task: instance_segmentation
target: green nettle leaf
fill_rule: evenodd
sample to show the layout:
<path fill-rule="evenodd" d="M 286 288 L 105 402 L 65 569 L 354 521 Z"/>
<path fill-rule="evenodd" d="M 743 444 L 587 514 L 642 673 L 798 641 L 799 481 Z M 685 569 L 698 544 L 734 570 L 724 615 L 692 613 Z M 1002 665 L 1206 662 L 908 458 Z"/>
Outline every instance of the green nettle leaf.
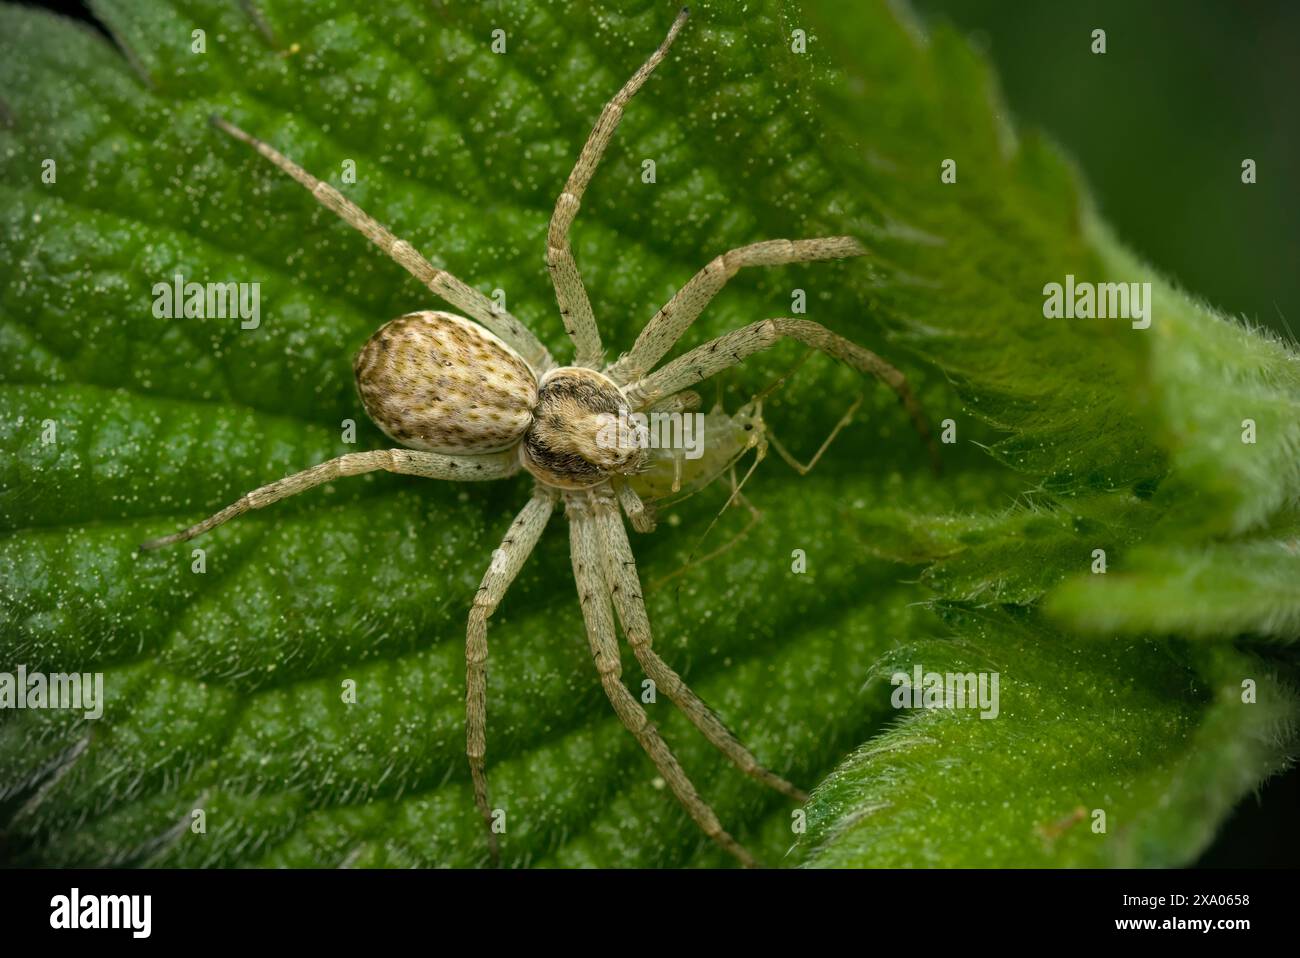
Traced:
<path fill-rule="evenodd" d="M 1199 656 L 1141 641 L 1072 648 L 1059 634 L 1001 612 L 955 613 L 960 638 L 895 648 L 879 665 L 877 675 L 887 681 L 919 660 L 936 672 L 1000 674 L 997 713 L 948 708 L 919 711 L 862 747 L 819 787 L 801 852 L 819 867 L 869 863 L 882 866 L 999 865 L 1169 866 L 1188 860 L 1212 837 L 1214 824 L 1260 776 L 1285 764 L 1277 742 L 1292 732 L 1297 698 L 1264 662 L 1224 646 Z M 1256 681 L 1257 704 L 1242 702 L 1242 677 Z"/>
<path fill-rule="evenodd" d="M 1073 170 L 1046 142 L 1008 127 L 985 62 L 946 30 L 925 36 L 891 4 L 701 3 L 665 63 L 631 104 L 574 225 L 574 249 L 609 351 L 620 351 L 679 286 L 719 252 L 761 239 L 854 233 L 872 250 L 864 259 L 741 272 L 713 302 L 679 348 L 764 317 L 790 315 L 795 289 L 806 292 L 807 316 L 886 355 L 908 374 L 931 418 L 954 434 L 938 478 L 892 395 L 819 355 L 802 366 L 763 406 L 770 431 L 806 459 L 860 395 L 859 413 L 806 478 L 771 456 L 743 489 L 760 516 L 730 507 L 725 481 L 666 510 L 657 532 L 634 540 L 657 647 L 766 764 L 815 793 L 806 813 L 732 769 L 661 696 L 646 708 L 726 827 L 768 864 L 1175 864 L 1193 859 L 1234 803 L 1295 753 L 1296 511 L 1300 490 L 1300 367 L 1286 345 L 1230 322 L 1152 273 L 1099 223 Z M 551 207 L 601 106 L 660 40 L 676 9 L 665 4 L 260 2 L 99 0 L 91 5 L 113 38 L 33 9 L 0 6 L 0 263 L 0 671 L 104 673 L 103 717 L 65 709 L 0 710 L 0 827 L 9 858 L 32 865 L 470 866 L 488 861 L 464 755 L 464 628 L 471 598 L 530 481 L 458 485 L 383 475 L 342 479 L 170 549 L 139 554 L 139 542 L 186 526 L 250 489 L 344 452 L 392 445 L 366 418 L 352 383 L 351 358 L 378 325 L 405 312 L 445 305 L 277 170 L 208 123 L 219 112 L 330 182 L 436 263 L 507 304 L 561 359 L 571 357 L 542 255 Z M 695 828 L 606 703 L 585 639 L 559 516 L 491 621 L 488 762 L 494 804 L 506 809 L 505 865 L 716 866 L 731 862 Z M 999 717 L 953 708 L 894 711 L 892 677 L 916 669 L 1000 676 Z M 1044 318 L 1044 284 L 1151 282 L 1149 329 L 1121 320 Z M 257 319 L 155 316 L 155 285 L 195 282 L 259 284 Z M 718 400 L 734 410 L 795 364 L 803 351 L 785 345 L 718 379 Z M 643 676 L 629 652 L 623 678 L 639 694 Z"/>

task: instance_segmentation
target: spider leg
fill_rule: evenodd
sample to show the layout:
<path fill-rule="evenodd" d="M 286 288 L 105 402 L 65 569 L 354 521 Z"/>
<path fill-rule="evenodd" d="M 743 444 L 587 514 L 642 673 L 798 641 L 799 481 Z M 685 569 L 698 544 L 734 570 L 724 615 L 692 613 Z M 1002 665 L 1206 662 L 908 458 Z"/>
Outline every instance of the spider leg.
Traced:
<path fill-rule="evenodd" d="M 621 625 L 635 656 L 647 675 L 726 758 L 745 774 L 802 803 L 808 800 L 807 794 L 762 766 L 748 749 L 732 734 L 715 714 L 652 648 L 652 634 L 633 554 L 621 517 L 611 501 L 597 499 L 593 511 L 593 520 L 604 546 L 605 572 L 608 587 Z"/>
<path fill-rule="evenodd" d="M 603 108 L 558 199 L 549 225 L 546 258 L 565 328 L 576 347 L 575 365 L 593 367 L 600 365 L 602 353 L 600 334 L 570 246 L 569 231 L 579 209 L 583 195 L 621 119 L 624 108 L 664 58 L 688 16 L 688 11 L 684 8 L 678 15 L 661 44 Z"/>
<path fill-rule="evenodd" d="M 651 405 L 680 390 L 693 385 L 739 363 L 752 354 L 772 346 L 784 338 L 791 338 L 822 351 L 861 372 L 875 376 L 894 391 L 911 418 L 915 428 L 928 447 L 935 472 L 940 468 L 939 452 L 924 414 L 912 393 L 905 376 L 897 369 L 873 352 L 834 333 L 825 327 L 812 321 L 789 318 L 778 318 L 761 321 L 731 332 L 686 353 L 645 377 L 625 387 L 623 391 L 632 407 L 637 410 Z"/>
<path fill-rule="evenodd" d="M 846 411 L 807 464 L 802 463 L 787 450 L 770 428 L 766 431 L 768 441 L 782 459 L 802 476 L 811 472 L 815 467 L 822 456 L 844 428 L 848 426 L 863 400 L 863 396 L 859 395 Z"/>
<path fill-rule="evenodd" d="M 519 469 L 518 460 L 514 451 L 471 456 L 453 456 L 399 448 L 346 454 L 247 493 L 231 505 L 183 531 L 147 541 L 140 546 L 141 551 L 152 550 L 194 538 L 250 510 L 261 508 L 340 477 L 357 475 L 380 470 L 437 479 L 466 480 L 488 480 L 508 477 Z"/>
<path fill-rule="evenodd" d="M 666 398 L 661 402 L 652 407 L 651 412 L 676 413 L 695 411 L 699 409 L 702 400 L 698 393 L 690 391 L 683 391 Z"/>
<path fill-rule="evenodd" d="M 722 509 L 713 519 L 696 544 L 695 549 L 699 548 L 706 540 L 709 533 L 723 513 L 734 502 L 743 507 L 747 512 L 749 517 L 744 526 L 721 545 L 700 556 L 695 556 L 694 549 L 685 563 L 672 571 L 651 582 L 646 591 L 653 593 L 669 582 L 700 566 L 712 561 L 740 544 L 763 518 L 762 513 L 740 490 L 733 466 L 730 478 L 732 492 Z M 754 463 L 746 474 L 746 480 L 757 464 Z"/>
<path fill-rule="evenodd" d="M 616 481 L 613 485 L 619 502 L 637 532 L 642 533 L 653 532 L 656 527 L 656 521 L 653 509 L 646 506 L 640 497 L 630 485 L 623 481 Z"/>
<path fill-rule="evenodd" d="M 328 183 L 321 181 L 269 145 L 215 114 L 212 123 L 232 137 L 247 144 L 310 191 L 317 201 L 335 213 L 349 225 L 361 233 L 437 295 L 464 312 L 497 335 L 523 357 L 536 372 L 541 373 L 552 367 L 554 362 L 541 342 L 516 318 L 480 292 L 444 270 L 435 267 L 407 242 L 396 237 L 385 227 Z"/>
<path fill-rule="evenodd" d="M 643 709 L 621 680 L 621 665 L 611 605 L 610 587 L 606 580 L 604 546 L 588 493 L 566 495 L 566 514 L 570 521 L 572 564 L 588 638 L 602 685 L 618 717 L 637 739 L 681 804 L 705 833 L 747 867 L 755 867 L 758 863 L 722 826 L 713 810 L 701 797 Z"/>
<path fill-rule="evenodd" d="M 612 364 L 607 374 L 617 383 L 626 383 L 644 376 L 669 351 L 727 282 L 742 268 L 752 266 L 775 266 L 795 263 L 837 259 L 864 255 L 867 251 L 855 238 L 847 236 L 792 240 L 768 240 L 733 249 L 715 258 L 686 283 L 648 322 L 629 351 Z"/>
<path fill-rule="evenodd" d="M 476 804 L 487 826 L 492 862 L 497 864 L 499 851 L 489 803 L 485 765 L 486 743 L 487 639 L 487 622 L 539 539 L 553 510 L 554 494 L 539 487 L 533 497 L 515 519 L 500 546 L 495 552 L 474 599 L 467 628 L 466 653 L 467 672 L 466 715 L 467 755 L 470 766 Z"/>

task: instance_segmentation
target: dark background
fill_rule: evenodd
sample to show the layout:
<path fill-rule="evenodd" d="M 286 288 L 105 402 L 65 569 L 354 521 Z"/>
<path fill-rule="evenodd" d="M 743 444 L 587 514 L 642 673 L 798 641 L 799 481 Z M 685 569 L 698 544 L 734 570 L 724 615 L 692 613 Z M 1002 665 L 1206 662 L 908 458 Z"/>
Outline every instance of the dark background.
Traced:
<path fill-rule="evenodd" d="M 1300 229 L 1295 200 L 1300 182 L 1300 123 L 1297 119 L 1297 93 L 1300 89 L 1300 2 L 1255 0 L 911 0 L 922 20 L 952 22 L 992 59 L 1016 122 L 1046 131 L 1078 162 L 1102 213 L 1124 241 L 1168 275 L 1221 310 L 1273 328 L 1293 340 L 1300 323 Z M 1205 867 L 1300 866 L 1300 769 L 1295 767 L 1243 801 L 1197 864 Z M 94 23 L 83 2 L 50 0 L 38 4 Z M 1091 32 L 1098 27 L 1107 31 L 1107 53 L 1091 54 Z M 1255 159 L 1258 183 L 1241 184 L 1241 160 Z"/>
<path fill-rule="evenodd" d="M 1045 130 L 1076 159 L 1104 216 L 1128 244 L 1170 276 L 1223 311 L 1282 330 L 1300 329 L 1300 228 L 1295 202 L 1300 182 L 1300 124 L 1297 120 L 1297 95 L 1300 91 L 1300 3 L 1284 0 L 913 0 L 913 7 L 927 20 L 944 19 L 954 24 L 992 59 L 1017 122 Z M 1256 160 L 1258 181 L 1253 187 L 1241 184 L 1241 161 L 1248 157 Z M 1106 30 L 1107 53 L 1091 54 L 1091 32 L 1097 27 Z"/>

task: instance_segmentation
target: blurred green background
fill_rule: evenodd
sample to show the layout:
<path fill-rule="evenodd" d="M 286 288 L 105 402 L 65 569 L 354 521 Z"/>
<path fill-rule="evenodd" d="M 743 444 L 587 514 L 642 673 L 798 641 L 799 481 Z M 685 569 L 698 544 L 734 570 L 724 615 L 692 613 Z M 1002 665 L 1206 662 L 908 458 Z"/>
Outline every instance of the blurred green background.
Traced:
<path fill-rule="evenodd" d="M 1224 311 L 1279 330 L 1300 329 L 1300 220 L 1294 207 L 1300 175 L 1300 124 L 1297 120 L 1297 96 L 1300 91 L 1300 3 L 1279 0 L 914 0 L 913 6 L 925 20 L 946 19 L 955 25 L 991 58 L 1000 77 L 1006 99 L 1017 122 L 1045 130 L 1076 159 L 1104 216 L 1128 244 L 1180 283 Z M 1257 162 L 1257 184 L 1241 184 L 1241 161 L 1248 156 Z M 1107 53 L 1091 53 L 1091 34 L 1096 27 L 1106 30 Z"/>

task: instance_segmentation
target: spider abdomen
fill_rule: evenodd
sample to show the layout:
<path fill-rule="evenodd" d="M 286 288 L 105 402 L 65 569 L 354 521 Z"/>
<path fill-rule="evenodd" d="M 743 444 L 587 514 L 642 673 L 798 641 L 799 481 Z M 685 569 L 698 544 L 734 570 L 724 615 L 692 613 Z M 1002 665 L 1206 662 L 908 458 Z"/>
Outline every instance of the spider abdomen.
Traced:
<path fill-rule="evenodd" d="M 360 350 L 353 364 L 358 390 L 368 414 L 384 433 L 407 447 L 446 454 L 475 454 L 504 450 L 518 443 L 531 423 L 539 391 L 533 371 L 516 352 L 486 329 L 462 317 L 439 311 L 423 311 L 400 316 L 381 327 Z"/>

